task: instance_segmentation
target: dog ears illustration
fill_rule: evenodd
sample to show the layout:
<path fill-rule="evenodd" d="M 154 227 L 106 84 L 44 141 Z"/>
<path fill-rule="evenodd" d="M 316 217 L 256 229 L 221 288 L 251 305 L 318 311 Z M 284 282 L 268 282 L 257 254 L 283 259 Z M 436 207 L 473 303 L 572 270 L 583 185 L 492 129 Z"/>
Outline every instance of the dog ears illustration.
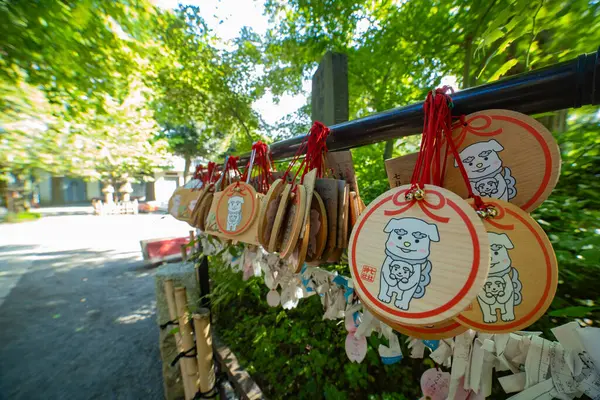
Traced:
<path fill-rule="evenodd" d="M 396 229 L 405 229 L 411 232 L 419 231 L 424 233 L 429 237 L 431 241 L 435 242 L 439 242 L 439 234 L 437 226 L 416 218 L 396 218 L 390 220 L 384 228 L 384 233 L 389 233 Z"/>
<path fill-rule="evenodd" d="M 504 150 L 503 146 L 498 142 L 496 140 L 492 139 L 487 142 L 488 146 L 486 146 L 487 148 L 496 152 L 500 152 L 500 151 Z"/>
<path fill-rule="evenodd" d="M 514 248 L 514 246 L 509 237 L 504 233 L 499 234 L 491 232 L 488 232 L 488 236 L 490 243 L 491 244 L 495 244 L 500 245 L 504 247 L 509 250 Z"/>
<path fill-rule="evenodd" d="M 425 233 L 429 236 L 430 240 L 434 242 L 439 242 L 439 234 L 437 226 L 434 224 L 425 223 L 427 228 Z"/>

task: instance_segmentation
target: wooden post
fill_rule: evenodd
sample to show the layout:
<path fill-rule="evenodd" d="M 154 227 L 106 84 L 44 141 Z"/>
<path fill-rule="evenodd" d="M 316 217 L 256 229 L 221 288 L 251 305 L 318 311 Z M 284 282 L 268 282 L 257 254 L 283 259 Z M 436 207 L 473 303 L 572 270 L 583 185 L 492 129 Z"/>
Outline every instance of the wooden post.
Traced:
<path fill-rule="evenodd" d="M 169 279 L 164 281 L 165 294 L 169 313 L 170 320 L 173 321 L 178 319 L 174 293 L 174 286 L 173 281 Z M 187 371 L 187 364 L 183 362 L 179 362 L 182 378 L 183 387 L 186 400 L 194 397 L 196 392 L 195 388 L 196 386 L 193 380 L 190 380 Z M 180 332 L 175 333 L 175 338 L 177 349 L 180 352 L 188 349 L 184 349 Z"/>
<path fill-rule="evenodd" d="M 213 358 L 213 352 L 210 319 L 210 311 L 205 308 L 201 308 L 198 313 L 193 315 L 194 325 L 196 336 L 196 342 L 200 390 L 205 393 L 214 389 L 215 383 L 215 376 Z"/>
<path fill-rule="evenodd" d="M 175 300 L 177 315 L 179 319 L 179 326 L 182 342 L 183 351 L 186 351 L 195 347 L 193 333 L 191 329 L 190 320 L 188 313 L 186 289 L 183 287 L 175 287 Z M 198 374 L 197 363 L 194 358 L 184 357 L 179 361 L 185 364 L 185 368 L 187 372 L 187 378 L 193 382 L 194 394 L 189 398 L 193 398 L 197 390 L 197 384 Z"/>
<path fill-rule="evenodd" d="M 313 76 L 312 83 L 312 98 L 311 103 L 312 113 L 312 120 L 321 122 L 328 126 L 347 121 L 349 116 L 348 78 L 347 55 L 339 53 L 327 52 L 323 57 L 316 72 Z"/>
<path fill-rule="evenodd" d="M 187 245 L 184 244 L 180 246 L 181 255 L 182 259 L 184 262 L 187 261 Z"/>

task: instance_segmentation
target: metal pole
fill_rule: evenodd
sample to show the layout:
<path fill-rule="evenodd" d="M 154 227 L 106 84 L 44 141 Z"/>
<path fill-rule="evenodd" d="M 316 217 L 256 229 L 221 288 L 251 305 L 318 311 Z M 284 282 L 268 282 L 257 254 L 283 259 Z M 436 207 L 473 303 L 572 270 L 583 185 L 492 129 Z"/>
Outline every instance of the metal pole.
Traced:
<path fill-rule="evenodd" d="M 508 109 L 528 114 L 535 114 L 569 108 L 577 108 L 588 104 L 600 104 L 600 49 L 595 53 L 584 54 L 572 60 L 491 83 L 458 92 L 452 96 L 455 106 L 453 110 L 455 115 L 467 114 L 486 109 Z M 422 130 L 423 116 L 422 102 L 390 110 L 359 119 L 330 126 L 331 131 L 327 144 L 329 151 L 342 150 L 367 145 L 391 139 L 418 134 Z M 270 145 L 273 159 L 280 159 L 293 156 L 306 135 L 301 135 Z M 245 163 L 249 154 L 242 156 L 241 164 Z"/>

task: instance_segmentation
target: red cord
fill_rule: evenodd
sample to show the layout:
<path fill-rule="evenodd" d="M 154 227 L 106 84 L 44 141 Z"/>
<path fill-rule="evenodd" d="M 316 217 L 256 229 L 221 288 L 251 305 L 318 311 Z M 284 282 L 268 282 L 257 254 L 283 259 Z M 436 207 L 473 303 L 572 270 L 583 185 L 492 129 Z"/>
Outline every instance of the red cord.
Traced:
<path fill-rule="evenodd" d="M 423 185 L 431 183 L 438 186 L 442 185 L 445 174 L 448 153 L 451 152 L 457 162 L 462 177 L 467 187 L 469 198 L 473 198 L 478 210 L 485 205 L 479 196 L 475 195 L 471 187 L 466 170 L 459 155 L 452 137 L 452 117 L 451 108 L 453 104 L 452 99 L 447 93 L 452 91 L 452 87 L 445 86 L 429 93 L 424 103 L 424 124 L 420 150 L 411 180 L 412 189 L 423 188 Z M 449 148 L 444 151 L 445 144 Z"/>
<path fill-rule="evenodd" d="M 260 193 L 265 193 L 268 191 L 272 178 L 271 165 L 268 154 L 269 150 L 267 144 L 259 141 L 252 145 L 252 151 L 254 154 L 254 158 L 251 172 L 250 167 L 250 159 L 247 164 L 244 173 L 242 176 L 241 181 L 246 181 L 249 173 L 251 179 L 253 171 L 259 171 L 255 176 L 257 181 L 256 188 Z"/>
<path fill-rule="evenodd" d="M 315 121 L 308 134 L 303 140 L 296 154 L 290 163 L 284 175 L 283 179 L 285 180 L 291 171 L 297 161 L 304 152 L 305 156 L 294 176 L 292 184 L 295 186 L 298 175 L 302 173 L 300 181 L 303 182 L 304 176 L 313 169 L 317 169 L 317 177 L 321 179 L 324 175 L 324 157 L 328 150 L 327 148 L 326 141 L 330 131 L 322 122 Z"/>

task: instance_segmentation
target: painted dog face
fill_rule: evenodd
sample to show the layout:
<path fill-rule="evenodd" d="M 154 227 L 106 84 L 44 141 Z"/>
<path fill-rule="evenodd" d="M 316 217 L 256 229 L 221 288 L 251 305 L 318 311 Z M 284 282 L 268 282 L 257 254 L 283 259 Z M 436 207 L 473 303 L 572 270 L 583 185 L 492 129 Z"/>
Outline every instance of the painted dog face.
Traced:
<path fill-rule="evenodd" d="M 483 288 L 485 292 L 487 297 L 503 296 L 504 290 L 506 285 L 503 279 L 499 277 L 489 277 L 486 281 Z"/>
<path fill-rule="evenodd" d="M 502 167 L 502 161 L 497 153 L 503 150 L 503 146 L 497 141 L 492 139 L 486 142 L 478 142 L 464 148 L 460 153 L 460 159 L 463 163 L 469 179 L 475 179 L 489 175 L 493 173 L 499 173 Z M 455 167 L 459 167 L 457 161 L 455 160 Z"/>
<path fill-rule="evenodd" d="M 409 279 L 414 273 L 414 267 L 410 264 L 403 262 L 398 262 L 396 261 L 391 263 L 390 268 L 390 273 L 391 277 L 403 283 L 408 283 Z"/>
<path fill-rule="evenodd" d="M 228 201 L 228 212 L 231 213 L 239 213 L 241 210 L 243 202 L 244 204 L 244 200 L 242 197 L 236 196 L 232 196 Z"/>
<path fill-rule="evenodd" d="M 481 196 L 491 197 L 498 192 L 498 180 L 494 178 L 485 178 L 480 180 L 476 182 L 475 188 Z"/>
<path fill-rule="evenodd" d="M 489 273 L 497 273 L 505 270 L 511 266 L 511 260 L 507 250 L 515 248 L 509 237 L 505 233 L 500 234 L 491 232 L 488 232 L 488 236 L 490 243 L 491 252 L 490 269 Z"/>
<path fill-rule="evenodd" d="M 416 218 L 406 217 L 407 218 L 391 219 L 383 230 L 389 234 L 386 244 L 386 250 L 402 259 L 415 260 L 423 259 L 428 257 L 430 253 L 430 242 L 439 242 L 439 234 L 437 226 Z"/>

